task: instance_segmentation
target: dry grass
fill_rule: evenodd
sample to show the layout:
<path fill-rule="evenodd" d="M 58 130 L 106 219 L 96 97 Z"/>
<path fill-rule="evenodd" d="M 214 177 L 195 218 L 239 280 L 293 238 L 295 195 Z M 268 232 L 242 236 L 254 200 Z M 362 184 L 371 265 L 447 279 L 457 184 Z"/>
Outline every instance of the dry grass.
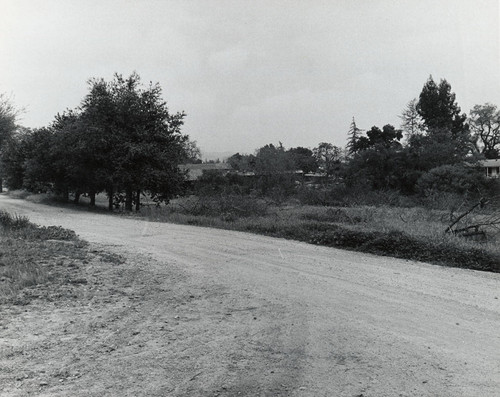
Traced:
<path fill-rule="evenodd" d="M 246 204 L 241 199 L 233 198 L 237 210 L 233 212 L 226 196 L 223 201 L 218 203 L 212 197 L 208 203 L 200 204 L 199 199 L 187 198 L 178 199 L 166 207 L 148 207 L 141 210 L 140 216 L 152 221 L 167 222 L 237 230 L 293 239 L 316 244 L 338 247 L 429 262 L 444 265 L 492 271 L 500 271 L 500 255 L 499 236 L 492 231 L 485 240 L 476 241 L 444 233 L 454 214 L 446 211 L 421 208 L 408 208 L 384 206 L 332 207 L 318 206 L 303 206 L 296 204 L 281 206 L 268 205 L 264 208 L 260 205 L 253 205 L 257 209 L 253 215 L 248 212 L 241 214 L 239 209 Z M 225 209 L 217 213 L 217 205 Z"/>
<path fill-rule="evenodd" d="M 0 210 L 0 303 L 14 300 L 20 304 L 25 304 L 30 300 L 24 299 L 19 300 L 19 292 L 27 287 L 52 282 L 53 274 L 50 269 L 54 266 L 64 262 L 64 260 L 83 257 L 85 253 L 82 249 L 86 244 L 77 238 L 74 232 L 57 227 L 39 227 L 29 222 L 28 218 L 13 215 Z"/>

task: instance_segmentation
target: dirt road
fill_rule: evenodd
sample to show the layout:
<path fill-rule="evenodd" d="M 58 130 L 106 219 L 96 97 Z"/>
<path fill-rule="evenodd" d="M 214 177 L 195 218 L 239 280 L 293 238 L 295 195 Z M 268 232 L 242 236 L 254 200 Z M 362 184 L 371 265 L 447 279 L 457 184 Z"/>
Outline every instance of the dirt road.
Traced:
<path fill-rule="evenodd" d="M 32 331 L 39 347 L 26 350 L 27 361 L 14 364 L 28 366 L 25 383 L 37 387 L 35 395 L 60 396 L 144 395 L 156 396 L 500 396 L 500 275 L 431 265 L 328 248 L 237 232 L 149 222 L 40 205 L 0 195 L 0 208 L 24 215 L 40 225 L 59 225 L 74 230 L 97 250 L 102 248 L 125 255 L 126 263 L 85 267 L 87 278 L 101 287 L 85 290 L 73 303 L 37 311 L 28 306 L 15 316 L 5 329 L 0 328 L 0 338 L 15 344 L 14 330 L 27 338 Z M 21 377 L 8 385 L 8 396 L 30 394 Z"/>

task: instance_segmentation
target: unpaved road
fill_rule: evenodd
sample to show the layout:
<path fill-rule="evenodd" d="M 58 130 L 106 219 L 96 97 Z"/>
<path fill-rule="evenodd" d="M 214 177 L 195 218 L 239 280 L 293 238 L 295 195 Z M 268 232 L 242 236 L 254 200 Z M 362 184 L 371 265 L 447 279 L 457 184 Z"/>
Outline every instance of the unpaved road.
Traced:
<path fill-rule="evenodd" d="M 16 355 L 10 371 L 25 373 L 8 383 L 5 395 L 88 396 L 365 396 L 500 396 L 500 274 L 449 268 L 357 253 L 237 232 L 140 221 L 124 217 L 102 215 L 36 204 L 0 195 L 0 208 L 24 215 L 40 225 L 59 225 L 72 229 L 95 247 L 121 253 L 128 258 L 127 263 L 84 267 L 88 280 L 95 280 L 100 288 L 84 290 L 70 303 L 36 311 L 36 302 L 23 308 L 0 333 L 4 343 L 16 344 L 14 331 L 37 344 Z"/>

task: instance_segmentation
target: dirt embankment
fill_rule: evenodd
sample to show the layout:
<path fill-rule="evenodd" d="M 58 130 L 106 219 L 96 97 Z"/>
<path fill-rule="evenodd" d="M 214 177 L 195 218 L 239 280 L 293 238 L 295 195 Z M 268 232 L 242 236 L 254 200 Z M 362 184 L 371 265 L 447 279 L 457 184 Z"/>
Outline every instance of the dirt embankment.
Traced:
<path fill-rule="evenodd" d="M 86 257 L 72 264 L 73 278 L 81 280 L 58 294 L 48 285 L 32 290 L 37 296 L 27 305 L 3 305 L 0 328 L 0 379 L 4 395 L 91 396 L 114 395 L 187 396 L 497 396 L 500 389 L 500 333 L 500 275 L 427 265 L 228 231 L 153 223 L 38 205 L 0 196 L 1 207 L 27 216 L 38 224 L 67 226 L 92 243 Z M 124 261 L 105 255 L 103 250 L 122 255 Z M 54 271 L 67 271 L 64 264 Z"/>

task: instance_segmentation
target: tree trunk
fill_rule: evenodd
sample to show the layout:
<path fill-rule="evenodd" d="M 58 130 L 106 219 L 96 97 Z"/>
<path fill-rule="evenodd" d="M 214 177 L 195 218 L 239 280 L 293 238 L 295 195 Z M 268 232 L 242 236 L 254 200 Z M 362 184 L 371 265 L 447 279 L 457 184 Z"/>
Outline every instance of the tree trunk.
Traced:
<path fill-rule="evenodd" d="M 132 202 L 133 200 L 133 192 L 131 188 L 127 187 L 126 189 L 125 206 L 125 210 L 131 212 L 133 208 Z"/>
<path fill-rule="evenodd" d="M 113 210 L 113 199 L 114 191 L 113 186 L 110 186 L 108 190 L 107 189 L 108 199 L 108 210 L 112 212 Z"/>
<path fill-rule="evenodd" d="M 92 192 L 89 194 L 90 198 L 90 205 L 91 207 L 95 207 L 96 193 L 94 192 Z"/>
<path fill-rule="evenodd" d="M 80 192 L 76 191 L 74 197 L 74 204 L 78 204 L 79 202 L 79 201 L 81 194 Z"/>
<path fill-rule="evenodd" d="M 69 192 L 68 188 L 64 188 L 63 190 L 62 197 L 65 202 L 68 202 L 69 200 Z"/>
<path fill-rule="evenodd" d="M 136 193 L 136 197 L 135 208 L 136 212 L 139 212 L 140 210 L 140 197 L 141 191 L 139 190 L 138 189 Z"/>
<path fill-rule="evenodd" d="M 0 193 L 3 192 L 3 182 L 1 177 L 0 180 Z"/>

